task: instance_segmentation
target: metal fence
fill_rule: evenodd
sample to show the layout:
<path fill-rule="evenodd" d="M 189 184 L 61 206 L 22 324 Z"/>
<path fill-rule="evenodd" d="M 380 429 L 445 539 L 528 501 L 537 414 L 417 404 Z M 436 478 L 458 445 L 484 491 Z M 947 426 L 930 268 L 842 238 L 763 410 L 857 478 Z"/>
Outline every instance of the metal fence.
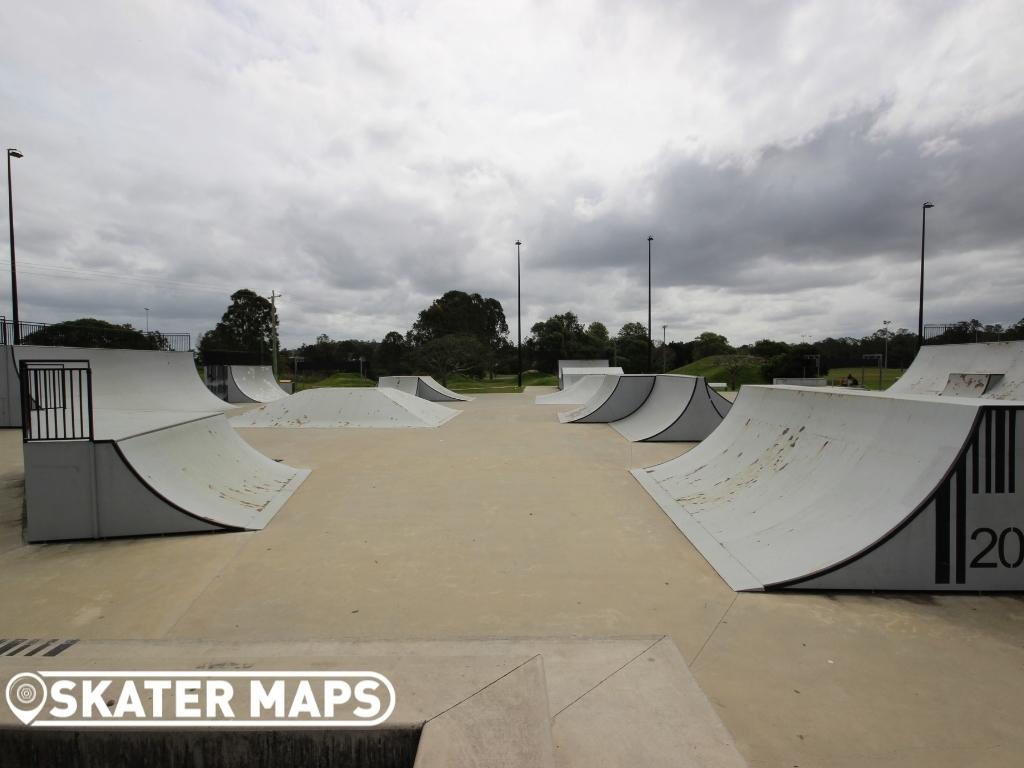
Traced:
<path fill-rule="evenodd" d="M 22 360 L 19 369 L 23 438 L 26 442 L 44 440 L 90 440 L 94 438 L 93 417 L 92 374 L 89 362 L 85 360 Z"/>
<path fill-rule="evenodd" d="M 112 348 L 144 349 L 187 352 L 192 350 L 190 333 L 165 333 L 158 331 L 142 331 L 130 328 L 102 327 L 66 323 L 54 324 L 18 321 L 18 343 L 43 346 L 97 347 Z M 0 345 L 10 345 L 15 343 L 14 322 L 0 315 Z"/>
<path fill-rule="evenodd" d="M 1008 334 L 1006 330 L 995 331 L 981 326 L 976 326 L 966 323 L 956 324 L 933 324 L 924 326 L 924 343 L 929 344 L 953 344 L 987 342 L 1004 340 Z"/>

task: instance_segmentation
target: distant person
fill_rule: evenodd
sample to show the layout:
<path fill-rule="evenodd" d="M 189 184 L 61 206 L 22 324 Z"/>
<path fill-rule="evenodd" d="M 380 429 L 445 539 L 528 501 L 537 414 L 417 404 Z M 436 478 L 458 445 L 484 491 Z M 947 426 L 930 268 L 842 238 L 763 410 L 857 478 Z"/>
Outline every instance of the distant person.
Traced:
<path fill-rule="evenodd" d="M 856 386 L 860 383 L 852 374 L 848 374 L 845 381 L 845 386 L 849 387 Z"/>

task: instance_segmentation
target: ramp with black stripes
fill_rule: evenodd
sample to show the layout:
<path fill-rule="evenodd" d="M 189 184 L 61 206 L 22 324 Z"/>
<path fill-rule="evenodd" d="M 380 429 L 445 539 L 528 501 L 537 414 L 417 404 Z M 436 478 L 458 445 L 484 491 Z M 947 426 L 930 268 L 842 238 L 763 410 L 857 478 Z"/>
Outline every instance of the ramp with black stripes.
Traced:
<path fill-rule="evenodd" d="M 703 556 L 735 590 L 792 589 L 922 590 L 1024 590 L 1024 503 L 1018 485 L 1024 474 L 1024 455 L 1017 443 L 1024 427 L 1024 402 L 783 387 L 745 387 L 725 420 L 701 445 L 668 463 L 632 472 Z"/>

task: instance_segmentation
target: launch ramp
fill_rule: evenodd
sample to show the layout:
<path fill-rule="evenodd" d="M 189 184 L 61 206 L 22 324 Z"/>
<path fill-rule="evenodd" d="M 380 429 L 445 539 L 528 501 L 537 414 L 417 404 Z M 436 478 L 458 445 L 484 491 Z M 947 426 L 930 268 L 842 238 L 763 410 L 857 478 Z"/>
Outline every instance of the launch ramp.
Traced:
<path fill-rule="evenodd" d="M 641 407 L 631 414 L 611 424 L 621 435 L 631 441 L 673 442 L 702 441 L 717 428 L 733 404 L 711 388 L 703 377 L 667 374 L 657 376 L 651 393 Z"/>
<path fill-rule="evenodd" d="M 378 387 L 391 388 L 434 402 L 447 402 L 470 401 L 474 398 L 459 394 L 445 387 L 430 376 L 391 376 L 378 379 Z"/>
<path fill-rule="evenodd" d="M 559 414 L 559 420 L 564 423 L 606 423 L 622 419 L 640 408 L 649 396 L 655 384 L 655 375 L 640 374 L 638 375 L 606 376 L 594 396 L 577 409 Z"/>

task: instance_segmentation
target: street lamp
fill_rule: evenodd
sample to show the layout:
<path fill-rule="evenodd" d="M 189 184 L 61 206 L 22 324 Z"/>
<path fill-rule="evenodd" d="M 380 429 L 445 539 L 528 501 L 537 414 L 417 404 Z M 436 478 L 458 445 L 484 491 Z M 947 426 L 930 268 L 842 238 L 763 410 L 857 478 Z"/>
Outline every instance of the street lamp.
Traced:
<path fill-rule="evenodd" d="M 19 150 L 12 148 L 7 148 L 7 155 L 8 187 L 9 199 L 10 253 L 11 270 L 13 334 L 14 344 L 20 344 L 20 330 L 16 272 L 13 201 L 11 166 L 11 158 L 22 158 L 23 154 Z"/>
<path fill-rule="evenodd" d="M 144 308 L 144 310 L 146 314 L 146 331 L 147 335 L 148 335 L 150 331 L 149 322 L 149 316 L 150 308 Z"/>
<path fill-rule="evenodd" d="M 649 235 L 647 239 L 648 243 L 648 284 L 648 358 L 648 363 L 647 370 L 651 371 L 653 367 L 653 351 L 652 328 L 652 297 L 651 290 L 652 286 L 651 271 L 651 252 L 653 236 Z"/>
<path fill-rule="evenodd" d="M 666 343 L 667 325 L 663 325 L 663 373 L 667 372 L 667 348 Z"/>
<path fill-rule="evenodd" d="M 923 312 L 924 290 L 924 267 L 925 245 L 925 235 L 926 213 L 927 209 L 933 208 L 934 204 L 930 202 L 925 202 L 922 206 L 922 224 L 921 247 L 920 293 L 919 296 L 919 319 L 918 350 L 923 346 Z"/>
<path fill-rule="evenodd" d="M 522 349 L 521 334 L 521 268 L 520 253 L 521 241 L 517 239 L 515 242 L 517 249 L 517 344 L 518 366 L 518 387 L 522 389 L 523 383 Z"/>
<path fill-rule="evenodd" d="M 888 358 L 887 353 L 889 333 L 888 328 L 892 321 L 890 320 L 883 320 L 884 351 L 884 368 L 888 370 Z"/>

